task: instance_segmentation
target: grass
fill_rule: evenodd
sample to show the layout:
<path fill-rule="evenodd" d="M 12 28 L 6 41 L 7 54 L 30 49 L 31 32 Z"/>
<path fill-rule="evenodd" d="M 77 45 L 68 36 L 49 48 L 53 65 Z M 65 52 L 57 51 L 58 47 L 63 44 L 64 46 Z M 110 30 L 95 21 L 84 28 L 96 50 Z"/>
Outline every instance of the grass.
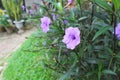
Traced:
<path fill-rule="evenodd" d="M 53 71 L 45 66 L 44 61 L 47 62 L 49 62 L 50 61 L 47 52 L 46 54 L 47 50 L 46 49 L 42 47 L 42 44 L 43 40 L 44 42 L 44 38 L 41 38 L 41 35 L 38 39 L 38 36 L 43 34 L 43 33 L 39 31 L 40 32 L 37 32 L 31 35 L 23 44 L 17 51 L 12 54 L 12 55 L 8 60 L 8 64 L 3 74 L 3 80 L 56 80 L 56 79 L 58 75 L 58 74 Z M 38 45 L 41 46 L 41 47 L 37 47 Z M 39 51 L 36 51 L 37 50 Z"/>

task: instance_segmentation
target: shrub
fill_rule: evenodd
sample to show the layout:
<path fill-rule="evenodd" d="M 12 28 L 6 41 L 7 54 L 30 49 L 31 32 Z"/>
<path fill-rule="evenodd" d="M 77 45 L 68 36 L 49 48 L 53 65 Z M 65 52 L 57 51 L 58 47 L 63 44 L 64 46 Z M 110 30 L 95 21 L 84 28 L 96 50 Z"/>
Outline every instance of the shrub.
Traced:
<path fill-rule="evenodd" d="M 104 80 L 108 79 L 113 80 L 118 80 L 120 79 L 119 74 L 120 76 L 120 65 L 119 60 L 120 56 L 120 52 L 119 47 L 120 49 L 119 40 L 116 36 L 118 36 L 120 31 L 116 27 L 119 22 L 120 17 L 119 16 L 120 5 L 117 2 L 117 0 L 115 1 L 95 0 L 91 0 L 87 1 L 88 3 L 88 7 L 87 9 L 83 6 L 86 1 L 84 0 L 72 0 L 72 2 L 68 2 L 66 6 L 65 3 L 67 2 L 61 0 L 57 2 L 56 0 L 52 0 L 54 1 L 42 2 L 45 4 L 41 6 L 44 10 L 42 11 L 45 11 L 43 17 L 46 16 L 51 19 L 51 24 L 47 24 L 48 19 L 43 22 L 41 19 L 41 24 L 45 24 L 40 26 L 44 32 L 45 27 L 46 28 L 50 28 L 51 29 L 47 29 L 46 34 L 47 38 L 44 42 L 45 47 L 48 48 L 49 52 L 53 50 L 55 51 L 54 54 L 51 59 L 51 63 L 46 63 L 50 69 L 52 67 L 54 71 L 55 71 L 60 73 L 64 75 L 57 79 L 64 80 L 71 80 L 69 79 L 76 80 L 80 80 L 78 79 L 85 80 Z M 44 29 L 43 28 L 44 25 Z"/>

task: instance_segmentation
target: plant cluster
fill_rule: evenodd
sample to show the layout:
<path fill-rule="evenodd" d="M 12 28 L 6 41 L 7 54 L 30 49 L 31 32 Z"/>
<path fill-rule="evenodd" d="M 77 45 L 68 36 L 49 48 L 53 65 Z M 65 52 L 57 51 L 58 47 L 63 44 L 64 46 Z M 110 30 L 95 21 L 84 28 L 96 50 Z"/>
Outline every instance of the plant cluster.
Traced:
<path fill-rule="evenodd" d="M 41 28 L 45 34 L 46 41 L 43 41 L 43 46 L 48 49 L 45 53 L 52 54 L 54 55 L 48 57 L 52 60 L 49 63 L 45 61 L 45 66 L 61 74 L 61 75 L 62 76 L 57 79 L 64 80 L 120 80 L 120 28 L 120 13 L 119 15 L 120 9 L 120 1 L 118 0 L 70 0 L 66 1 L 60 0 L 49 0 L 45 1 L 43 0 L 43 5 L 39 5 L 42 7 L 43 14 L 41 19 L 40 20 L 41 24 L 40 25 Z"/>
<path fill-rule="evenodd" d="M 14 20 L 19 21 L 21 18 L 22 8 L 21 7 L 23 4 L 23 0 L 2 0 L 2 3 L 7 13 L 12 20 Z"/>
<path fill-rule="evenodd" d="M 8 17 L 1 8 L 0 10 L 0 26 L 4 27 L 2 26 L 6 27 L 10 26 L 9 22 L 7 21 Z"/>

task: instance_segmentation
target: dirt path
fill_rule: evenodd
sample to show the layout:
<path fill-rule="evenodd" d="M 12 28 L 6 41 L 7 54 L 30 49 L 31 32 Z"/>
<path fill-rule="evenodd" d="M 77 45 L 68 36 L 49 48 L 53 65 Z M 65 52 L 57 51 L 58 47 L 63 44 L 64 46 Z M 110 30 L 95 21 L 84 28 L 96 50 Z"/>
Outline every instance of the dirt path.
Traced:
<path fill-rule="evenodd" d="M 4 33 L 0 33 L 0 80 L 3 80 L 1 78 L 3 70 L 4 70 L 6 64 L 6 60 L 8 56 L 10 56 L 12 52 L 16 51 L 16 48 L 17 50 L 26 39 L 26 37 L 28 37 L 37 29 L 33 28 L 29 30 L 26 30 L 24 33 L 20 34 L 14 33 L 10 34 Z"/>

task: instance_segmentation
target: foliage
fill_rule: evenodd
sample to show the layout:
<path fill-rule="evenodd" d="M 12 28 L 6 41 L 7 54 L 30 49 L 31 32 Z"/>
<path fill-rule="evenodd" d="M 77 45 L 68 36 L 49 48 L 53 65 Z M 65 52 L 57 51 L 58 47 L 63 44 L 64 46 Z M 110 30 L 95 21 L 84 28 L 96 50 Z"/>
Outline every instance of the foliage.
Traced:
<path fill-rule="evenodd" d="M 9 22 L 7 21 L 8 17 L 4 15 L 0 15 L 0 26 L 2 26 L 6 27 L 10 26 Z"/>
<path fill-rule="evenodd" d="M 49 52 L 51 51 L 55 51 L 51 59 L 51 63 L 47 63 L 45 64 L 49 66 L 48 67 L 53 69 L 53 70 L 62 74 L 62 76 L 57 78 L 60 80 L 80 80 L 78 79 L 85 80 L 119 80 L 120 78 L 120 63 L 119 59 L 120 53 L 120 49 L 119 40 L 116 38 L 115 29 L 120 20 L 120 16 L 119 13 L 120 9 L 119 5 L 119 1 L 117 0 L 111 2 L 107 2 L 107 0 L 87 0 L 88 3 L 88 9 L 83 6 L 86 1 L 86 0 L 76 0 L 78 1 L 73 0 L 73 2 L 69 5 L 66 1 L 58 0 L 48 0 L 47 2 L 43 1 L 44 5 L 40 5 L 45 13 L 42 17 L 47 16 L 51 19 L 51 23 L 50 27 L 48 26 L 50 29 L 46 34 L 47 38 L 44 42 L 45 47 L 48 48 Z M 73 50 L 69 49 L 68 50 L 66 46 L 62 41 L 65 34 L 65 30 L 71 27 L 71 26 L 79 28 L 80 32 L 80 40 L 81 38 L 80 44 Z M 53 15 L 53 13 L 56 17 L 54 20 Z M 41 24 L 45 24 L 42 21 L 41 22 Z M 65 3 L 66 4 L 68 5 L 66 7 Z M 67 20 L 67 22 L 63 21 Z"/>
<path fill-rule="evenodd" d="M 7 22 L 8 17 L 7 16 L 3 11 L 4 10 L 0 10 L 0 26 L 7 27 L 11 26 L 10 25 L 8 21 Z"/>
<path fill-rule="evenodd" d="M 4 15 L 4 12 L 1 8 L 0 11 L 0 15 Z"/>
<path fill-rule="evenodd" d="M 23 3 L 23 0 L 2 0 L 3 5 L 8 14 L 11 19 L 18 21 L 21 19 L 21 11 L 22 13 L 21 7 Z"/>

